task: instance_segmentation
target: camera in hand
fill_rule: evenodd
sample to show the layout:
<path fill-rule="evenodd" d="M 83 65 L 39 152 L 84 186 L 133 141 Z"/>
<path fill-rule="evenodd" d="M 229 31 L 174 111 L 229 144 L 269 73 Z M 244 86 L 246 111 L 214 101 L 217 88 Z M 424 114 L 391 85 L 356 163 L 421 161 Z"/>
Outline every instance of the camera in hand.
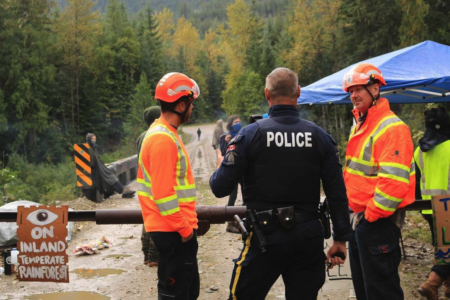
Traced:
<path fill-rule="evenodd" d="M 249 120 L 249 124 L 251 124 L 257 121 L 258 120 L 263 119 L 263 115 L 251 115 Z"/>

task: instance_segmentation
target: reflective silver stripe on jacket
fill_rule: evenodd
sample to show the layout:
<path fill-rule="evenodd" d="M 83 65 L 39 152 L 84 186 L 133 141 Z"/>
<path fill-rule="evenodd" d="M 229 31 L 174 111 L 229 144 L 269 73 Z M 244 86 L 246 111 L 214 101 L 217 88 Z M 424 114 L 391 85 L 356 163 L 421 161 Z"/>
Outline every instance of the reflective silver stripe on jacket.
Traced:
<path fill-rule="evenodd" d="M 357 162 L 353 160 L 347 160 L 347 167 L 354 170 L 362 172 L 367 176 L 376 176 L 378 173 L 378 167 L 376 166 L 370 166 Z"/>
<path fill-rule="evenodd" d="M 382 205 L 385 210 L 391 211 L 395 211 L 399 205 L 401 203 L 402 199 L 398 199 L 393 197 L 389 197 L 389 198 L 381 194 L 380 192 L 376 191 L 374 195 L 374 199 L 378 204 Z"/>
<path fill-rule="evenodd" d="M 177 175 L 180 185 L 186 185 L 187 165 L 186 155 L 184 154 L 181 146 L 174 134 L 169 130 L 165 127 L 159 125 L 152 128 L 147 132 L 146 137 L 151 134 L 157 132 L 163 132 L 170 135 L 174 141 L 177 147 L 178 153 L 177 171 Z"/>
<path fill-rule="evenodd" d="M 410 176 L 410 172 L 407 171 L 403 169 L 392 166 L 380 166 L 380 173 L 392 175 L 402 178 L 409 181 Z"/>
<path fill-rule="evenodd" d="M 370 137 L 368 137 L 369 140 L 364 149 L 364 153 L 362 158 L 367 161 L 370 161 L 372 156 L 373 138 L 375 136 L 379 133 L 385 128 L 389 125 L 394 123 L 401 122 L 403 122 L 398 117 L 394 116 L 391 118 L 387 119 L 380 123 L 377 129 L 372 133 Z"/>

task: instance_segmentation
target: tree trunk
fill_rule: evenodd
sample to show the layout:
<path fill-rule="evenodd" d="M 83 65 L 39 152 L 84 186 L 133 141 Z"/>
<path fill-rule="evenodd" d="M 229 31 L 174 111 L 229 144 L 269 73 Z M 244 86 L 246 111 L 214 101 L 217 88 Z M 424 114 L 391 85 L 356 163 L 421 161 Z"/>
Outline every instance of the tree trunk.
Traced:
<path fill-rule="evenodd" d="M 74 93 L 73 80 L 71 80 L 71 88 L 70 86 L 71 94 L 71 104 L 72 120 L 72 128 L 75 129 L 75 105 L 74 101 L 75 101 L 74 97 Z"/>
<path fill-rule="evenodd" d="M 337 143 L 339 144 L 340 138 L 340 132 L 338 124 L 338 117 L 337 112 L 336 105 L 334 105 L 334 110 L 335 126 L 335 130 L 336 134 L 335 138 Z"/>
<path fill-rule="evenodd" d="M 322 128 L 326 131 L 327 122 L 326 121 L 326 105 L 322 105 Z"/>
<path fill-rule="evenodd" d="M 76 80 L 76 93 L 77 109 L 77 123 L 79 127 L 80 125 L 80 117 L 79 100 L 79 76 L 78 71 L 77 69 Z M 77 68 L 78 70 L 78 65 Z"/>

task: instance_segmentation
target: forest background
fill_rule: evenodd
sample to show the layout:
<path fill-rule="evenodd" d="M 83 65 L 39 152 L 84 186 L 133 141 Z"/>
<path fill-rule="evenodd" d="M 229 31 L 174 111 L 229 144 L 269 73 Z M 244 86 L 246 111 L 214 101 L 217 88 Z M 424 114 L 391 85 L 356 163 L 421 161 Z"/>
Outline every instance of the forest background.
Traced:
<path fill-rule="evenodd" d="M 146 128 L 142 120 L 142 110 L 155 104 L 153 96 L 157 81 L 168 72 L 183 72 L 198 82 L 202 95 L 196 100 L 192 123 L 202 123 L 237 114 L 245 121 L 252 114 L 262 114 L 269 110 L 263 93 L 265 76 L 275 67 L 284 66 L 298 73 L 300 86 L 306 86 L 353 63 L 427 40 L 450 45 L 450 2 L 442 0 L 293 0 L 136 0 L 131 1 L 109 0 L 0 0 L 0 204 L 19 199 L 48 203 L 77 196 L 77 191 L 72 151 L 74 143 L 84 142 L 86 133 L 95 132 L 104 153 L 102 159 L 107 162 L 135 154 L 135 140 Z M 334 136 L 344 154 L 352 118 L 350 105 L 299 106 L 301 116 L 315 122 Z M 392 109 L 409 125 L 415 142 L 423 135 L 423 114 L 426 104 L 392 105 Z"/>

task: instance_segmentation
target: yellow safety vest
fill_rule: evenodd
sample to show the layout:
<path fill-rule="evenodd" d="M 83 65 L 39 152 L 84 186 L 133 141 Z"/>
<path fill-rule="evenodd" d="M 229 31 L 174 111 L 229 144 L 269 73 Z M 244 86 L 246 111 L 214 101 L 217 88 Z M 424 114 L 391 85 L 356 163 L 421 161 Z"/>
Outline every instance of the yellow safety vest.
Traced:
<path fill-rule="evenodd" d="M 414 153 L 414 157 L 419 167 L 421 174 L 420 186 L 421 190 L 422 199 L 429 200 L 436 195 L 443 195 L 450 194 L 450 140 L 447 141 L 440 144 L 425 153 L 418 147 Z M 432 214 L 432 210 L 423 210 L 422 214 Z"/>

